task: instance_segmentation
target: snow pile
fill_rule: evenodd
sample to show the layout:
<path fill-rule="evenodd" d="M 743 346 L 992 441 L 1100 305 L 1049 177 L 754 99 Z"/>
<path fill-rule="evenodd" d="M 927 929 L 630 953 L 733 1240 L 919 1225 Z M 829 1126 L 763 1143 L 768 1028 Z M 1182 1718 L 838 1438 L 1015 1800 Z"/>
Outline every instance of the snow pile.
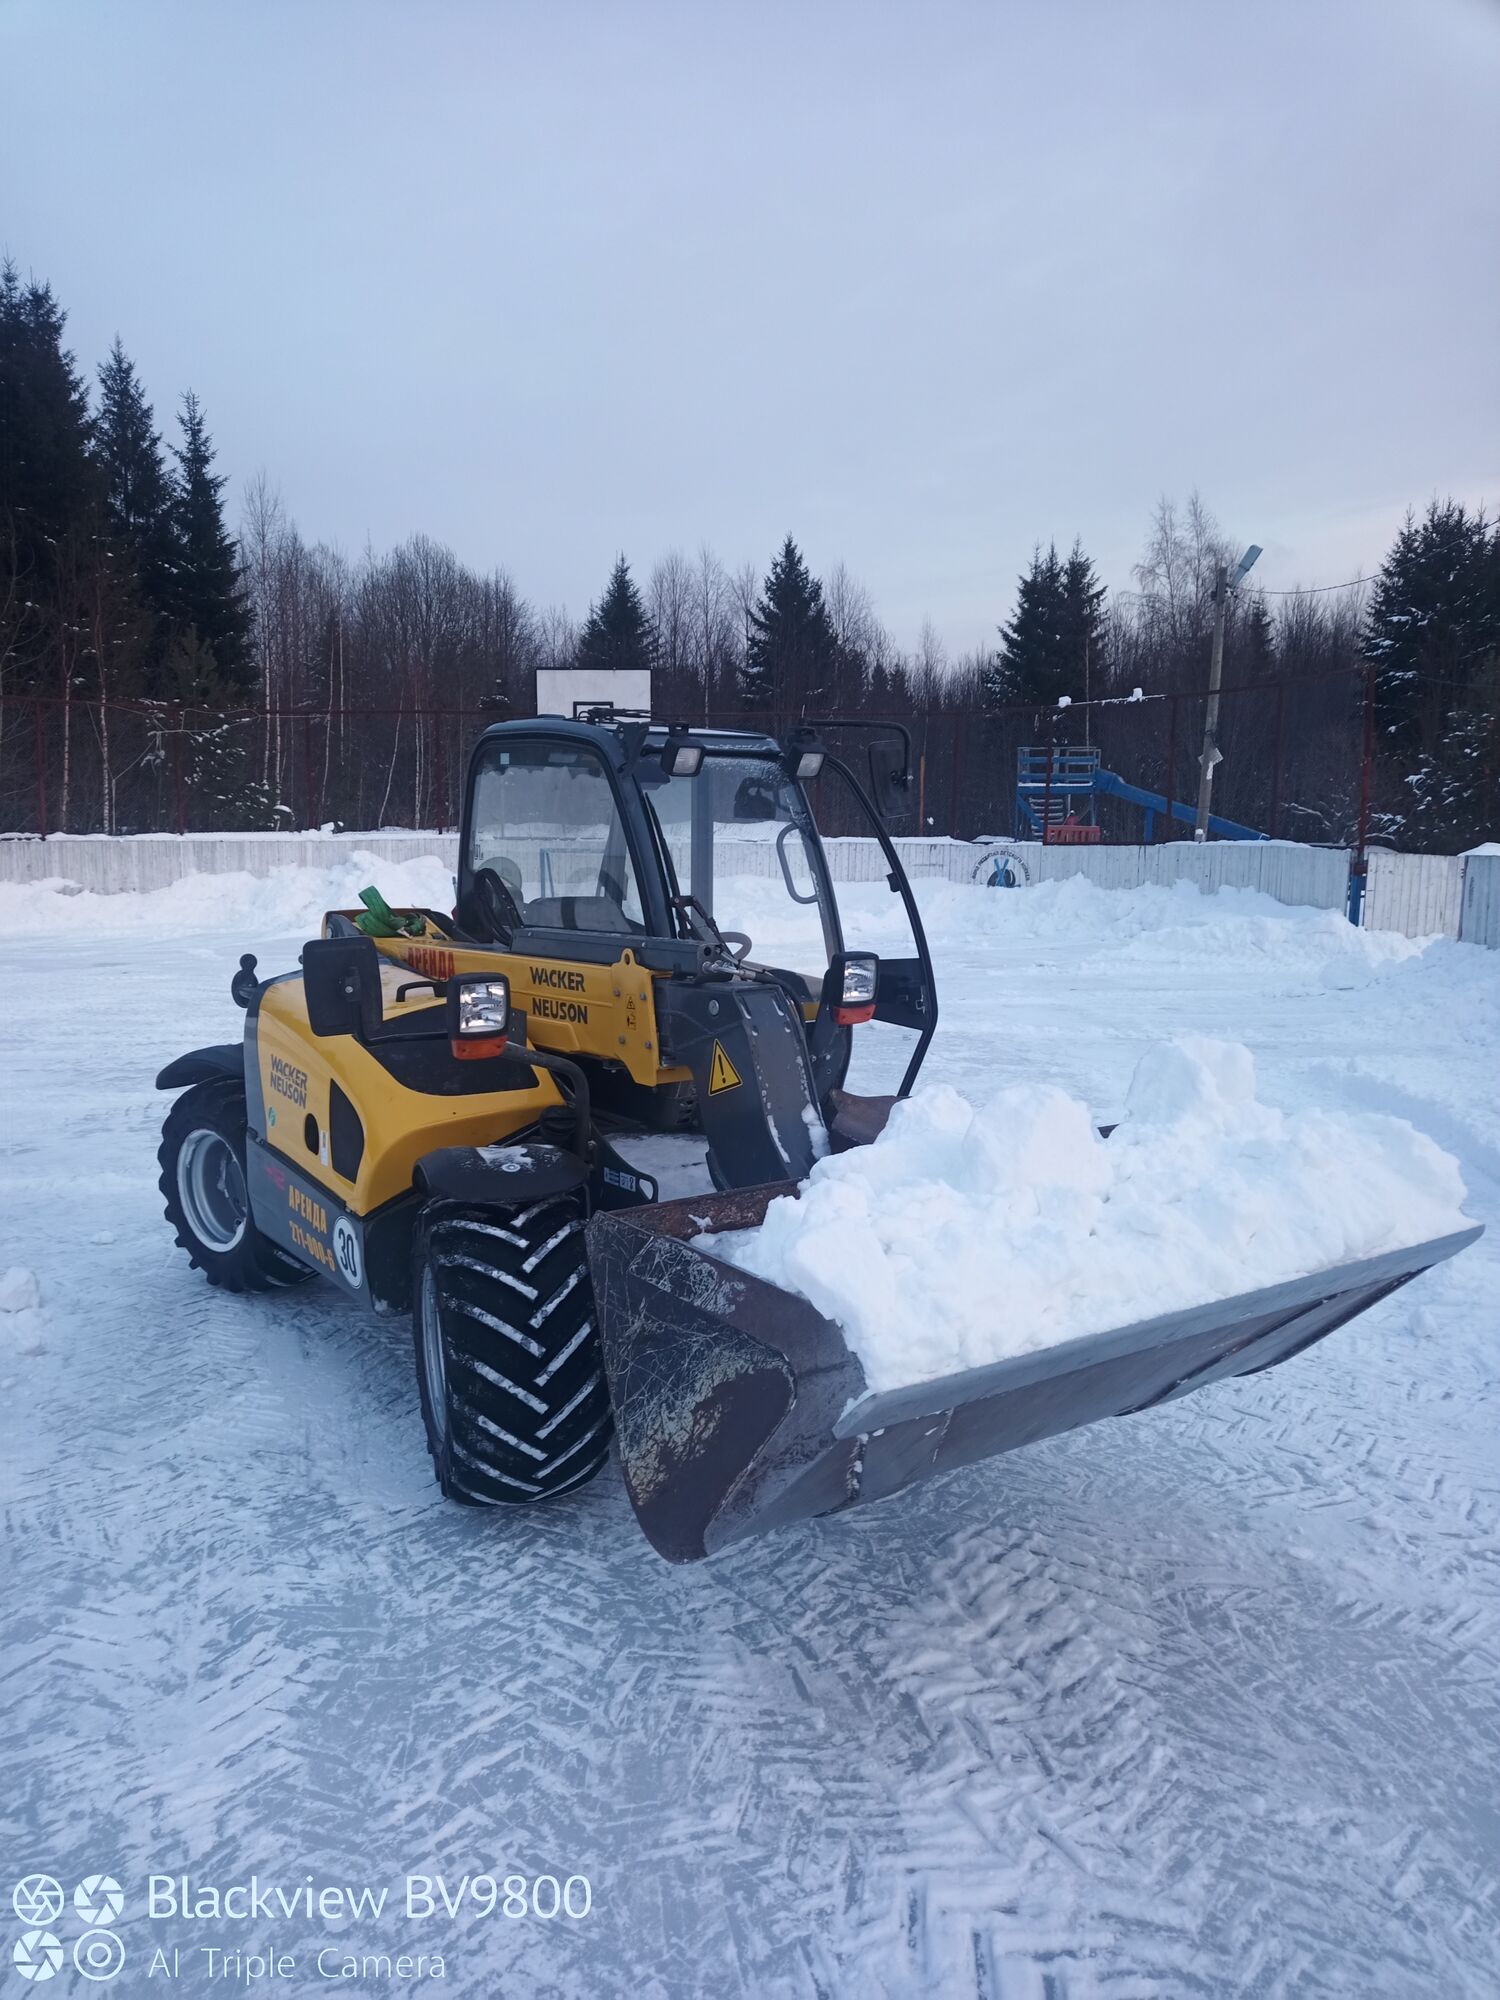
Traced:
<path fill-rule="evenodd" d="M 40 1305 L 40 1289 L 34 1272 L 24 1266 L 10 1266 L 0 1276 L 0 1312 L 9 1316 Z"/>
<path fill-rule="evenodd" d="M 83 931 L 100 934 L 156 930 L 165 935 L 216 930 L 282 935 L 314 935 L 328 909 L 357 909 L 359 890 L 373 883 L 392 907 L 426 907 L 447 912 L 453 904 L 453 869 L 436 854 L 405 861 L 386 860 L 364 850 L 357 850 L 328 868 L 282 867 L 262 876 L 239 872 L 190 874 L 162 889 L 106 894 L 85 891 L 63 877 L 27 884 L 0 883 L 0 929 L 36 932 Z"/>
<path fill-rule="evenodd" d="M 1315 1109 L 1286 1114 L 1256 1100 L 1253 1056 L 1241 1045 L 1191 1038 L 1151 1047 L 1136 1067 L 1122 1124 L 1102 1142 L 1084 1102 L 1051 1085 L 1009 1086 L 977 1109 L 949 1086 L 928 1087 L 898 1106 L 876 1144 L 818 1161 L 799 1195 L 773 1201 L 760 1230 L 699 1237 L 698 1246 L 809 1300 L 846 1331 L 876 1391 L 924 1381 L 1461 1230 L 1464 1185 L 1455 1161 L 1403 1119 Z"/>
<path fill-rule="evenodd" d="M 36 1356 L 45 1352 L 44 1323 L 40 1287 L 35 1273 L 25 1266 L 11 1266 L 0 1273 L 0 1360 L 6 1349 L 23 1356 Z M 6 1380 L 0 1386 L 10 1386 Z"/>

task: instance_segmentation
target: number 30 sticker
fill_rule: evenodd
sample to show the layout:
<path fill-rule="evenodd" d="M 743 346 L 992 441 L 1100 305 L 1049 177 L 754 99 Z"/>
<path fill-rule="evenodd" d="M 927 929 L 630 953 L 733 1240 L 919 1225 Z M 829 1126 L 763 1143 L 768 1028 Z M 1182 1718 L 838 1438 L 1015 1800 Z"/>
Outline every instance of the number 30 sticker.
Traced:
<path fill-rule="evenodd" d="M 357 1229 L 347 1215 L 338 1215 L 333 1228 L 333 1250 L 339 1275 L 353 1288 L 359 1289 L 362 1277 L 362 1263 L 360 1241 Z"/>

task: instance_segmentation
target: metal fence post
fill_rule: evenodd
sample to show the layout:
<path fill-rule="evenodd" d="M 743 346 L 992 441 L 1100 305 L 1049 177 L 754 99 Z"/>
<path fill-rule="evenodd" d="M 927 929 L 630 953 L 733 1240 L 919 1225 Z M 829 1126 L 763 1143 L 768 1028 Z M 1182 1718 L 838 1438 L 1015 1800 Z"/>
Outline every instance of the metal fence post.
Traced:
<path fill-rule="evenodd" d="M 1373 664 L 1366 667 L 1364 681 L 1363 724 L 1363 745 L 1356 853 L 1350 869 L 1348 911 L 1349 921 L 1357 926 L 1361 922 L 1368 875 L 1368 838 L 1372 796 L 1375 734 L 1374 717 L 1375 670 Z"/>
<path fill-rule="evenodd" d="M 1277 682 L 1277 702 L 1272 790 L 1270 813 L 1270 834 L 1273 839 L 1279 837 L 1281 800 L 1283 775 L 1286 683 L 1284 679 Z"/>
<path fill-rule="evenodd" d="M 40 700 L 34 700 L 33 705 L 38 823 L 39 836 L 45 841 L 47 837 L 47 801 L 45 767 L 45 740 L 42 722 L 42 709 Z"/>
<path fill-rule="evenodd" d="M 1165 792 L 1166 800 L 1166 828 L 1164 838 L 1169 841 L 1174 838 L 1175 816 L 1175 770 L 1177 750 L 1179 695 L 1174 692 L 1169 698 L 1169 736 Z"/>

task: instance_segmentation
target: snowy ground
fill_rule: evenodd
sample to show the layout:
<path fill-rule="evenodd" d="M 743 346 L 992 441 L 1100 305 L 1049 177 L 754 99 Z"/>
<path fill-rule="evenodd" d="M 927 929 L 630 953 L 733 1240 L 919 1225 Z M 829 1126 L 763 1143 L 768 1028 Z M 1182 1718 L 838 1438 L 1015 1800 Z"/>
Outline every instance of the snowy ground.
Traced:
<path fill-rule="evenodd" d="M 157 1064 L 236 1028 L 226 984 L 242 949 L 287 964 L 326 887 L 213 880 L 148 898 L 0 898 L 1 1263 L 32 1271 L 0 1294 L 0 1601 L 0 1896 L 21 1873 L 117 1875 L 132 1994 L 158 1945 L 181 1950 L 179 1991 L 208 1991 L 206 1946 L 295 1953 L 281 1992 L 317 1991 L 313 1953 L 443 1952 L 447 1992 L 668 1995 L 1491 1994 L 1500 1989 L 1499 1233 L 1298 1361 L 1152 1414 L 1068 1437 L 686 1571 L 662 1565 L 639 1535 L 614 1474 L 555 1508 L 497 1515 L 448 1508 L 429 1483 L 406 1328 L 364 1321 L 326 1290 L 244 1301 L 211 1293 L 169 1248 L 156 1195 Z M 1250 1043 L 1267 1101 L 1404 1114 L 1460 1158 L 1477 1220 L 1500 1216 L 1500 958 L 1465 945 L 1416 946 L 1243 894 L 1103 893 L 1074 882 L 1014 893 L 930 888 L 944 1018 L 928 1072 L 980 1097 L 1008 1079 L 1052 1080 L 1110 1113 L 1147 1041 L 1192 1029 Z M 148 1873 L 388 1888 L 379 1920 L 148 1921 Z M 401 1914 L 406 1875 L 587 1875 L 594 1907 L 584 1920 Z M 896 1037 L 883 1037 L 854 1081 L 889 1088 Z M 344 1991 L 410 1992 L 432 1982 L 371 1969 Z M 418 885 L 381 870 L 393 900 Z"/>

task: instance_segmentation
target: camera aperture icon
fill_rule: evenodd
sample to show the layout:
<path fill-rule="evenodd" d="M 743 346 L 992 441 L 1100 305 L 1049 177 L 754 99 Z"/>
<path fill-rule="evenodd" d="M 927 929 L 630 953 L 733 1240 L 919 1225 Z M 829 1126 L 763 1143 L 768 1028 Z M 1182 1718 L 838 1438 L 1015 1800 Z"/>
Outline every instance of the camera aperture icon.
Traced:
<path fill-rule="evenodd" d="M 122 1970 L 125 1954 L 123 1942 L 112 1930 L 96 1928 L 85 1932 L 74 1945 L 73 1956 L 75 1968 L 83 1977 L 92 1981 L 102 1981 L 114 1978 Z"/>
<path fill-rule="evenodd" d="M 46 1873 L 32 1873 L 21 1878 L 13 1888 L 12 1905 L 16 1916 L 23 1925 L 45 1927 L 57 1921 L 64 1909 L 64 1897 L 61 1883 Z"/>
<path fill-rule="evenodd" d="M 123 1892 L 117 1880 L 108 1874 L 92 1874 L 80 1881 L 74 1891 L 73 1901 L 76 1914 L 87 1926 L 108 1926 L 118 1919 L 123 1909 Z"/>
<path fill-rule="evenodd" d="M 37 1872 L 21 1877 L 12 1890 L 12 1906 L 19 1921 L 27 1927 L 11 1948 L 11 1963 L 20 1977 L 35 1984 L 50 1980 L 64 1967 L 65 1947 L 51 1927 L 61 1919 L 67 1903 L 60 1881 L 45 1873 Z M 107 1873 L 86 1875 L 73 1889 L 74 1910 L 87 1927 L 73 1947 L 73 1963 L 79 1974 L 93 1983 L 113 1979 L 123 1968 L 126 1948 L 117 1933 L 106 1927 L 121 1915 L 125 1898 L 118 1880 Z"/>
<path fill-rule="evenodd" d="M 39 1929 L 25 1931 L 16 1941 L 12 1953 L 12 1964 L 23 1979 L 39 1983 L 51 1979 L 60 1970 L 63 1960 L 63 1947 L 55 1934 Z"/>

